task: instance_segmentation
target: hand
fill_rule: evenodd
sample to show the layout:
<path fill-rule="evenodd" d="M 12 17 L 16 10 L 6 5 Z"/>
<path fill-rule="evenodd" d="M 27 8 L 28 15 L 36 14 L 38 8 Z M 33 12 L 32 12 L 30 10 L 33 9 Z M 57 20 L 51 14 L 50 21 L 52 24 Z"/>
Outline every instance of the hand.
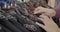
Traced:
<path fill-rule="evenodd" d="M 50 17 L 56 16 L 55 15 L 56 13 L 54 9 L 45 8 L 40 6 L 41 7 L 39 7 L 34 10 L 34 14 L 36 14 L 41 13 L 42 15 L 42 13 L 48 15 Z"/>
<path fill-rule="evenodd" d="M 41 23 L 36 22 L 36 24 L 44 29 L 48 32 L 60 32 L 59 28 L 56 23 L 51 19 L 53 18 L 50 18 L 44 15 L 41 15 L 39 19 L 42 21 L 44 21 L 42 22 L 46 25 L 39 24 Z"/>

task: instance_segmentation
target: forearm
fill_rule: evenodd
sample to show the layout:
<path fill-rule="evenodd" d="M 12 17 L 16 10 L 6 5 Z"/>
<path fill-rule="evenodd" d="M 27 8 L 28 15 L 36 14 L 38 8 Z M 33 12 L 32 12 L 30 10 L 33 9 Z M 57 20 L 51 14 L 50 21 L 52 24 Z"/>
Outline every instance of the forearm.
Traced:
<path fill-rule="evenodd" d="M 48 3 L 48 5 L 54 8 L 56 4 L 56 0 L 49 0 Z"/>

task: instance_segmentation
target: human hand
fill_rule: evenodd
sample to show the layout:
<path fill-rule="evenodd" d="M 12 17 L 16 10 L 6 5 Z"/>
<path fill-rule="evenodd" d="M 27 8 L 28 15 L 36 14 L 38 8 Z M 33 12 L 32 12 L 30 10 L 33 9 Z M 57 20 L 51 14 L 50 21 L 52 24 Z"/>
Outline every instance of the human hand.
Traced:
<path fill-rule="evenodd" d="M 54 9 L 45 8 L 40 6 L 41 7 L 39 7 L 34 10 L 34 14 L 38 14 L 39 13 L 49 15 L 47 16 L 51 17 L 55 16 L 56 13 Z"/>
<path fill-rule="evenodd" d="M 40 16 L 39 20 L 40 18 L 41 22 L 42 20 L 45 25 L 41 24 L 37 22 L 36 23 L 37 25 L 41 27 L 48 32 L 60 32 L 59 28 L 56 23 L 51 19 L 53 18 L 50 18 L 44 15 L 40 15 Z"/>

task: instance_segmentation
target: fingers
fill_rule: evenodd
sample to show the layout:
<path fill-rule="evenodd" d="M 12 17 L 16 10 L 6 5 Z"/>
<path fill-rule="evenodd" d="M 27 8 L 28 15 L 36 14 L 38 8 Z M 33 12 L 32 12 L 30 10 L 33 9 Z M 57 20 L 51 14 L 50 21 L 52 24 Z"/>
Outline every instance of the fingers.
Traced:
<path fill-rule="evenodd" d="M 38 17 L 45 19 L 49 19 L 49 17 L 47 15 L 43 14 Z"/>
<path fill-rule="evenodd" d="M 46 12 L 43 10 L 43 7 L 37 7 L 39 8 L 35 8 L 34 13 L 35 14 L 42 13 Z"/>
<path fill-rule="evenodd" d="M 53 22 L 49 17 L 45 15 L 41 15 L 40 18 L 37 19 L 39 19 L 46 25 L 52 22 Z"/>
<path fill-rule="evenodd" d="M 37 8 L 34 10 L 34 14 L 36 14 L 40 13 L 40 9 L 38 8 Z"/>
<path fill-rule="evenodd" d="M 45 22 L 48 22 L 42 18 L 37 18 L 40 19 L 45 25 Z"/>
<path fill-rule="evenodd" d="M 47 16 L 43 14 L 44 15 L 39 16 L 41 17 L 37 19 L 39 19 L 46 25 L 51 24 L 55 24 L 55 23 L 52 18 L 50 18 Z"/>
<path fill-rule="evenodd" d="M 37 22 L 36 23 L 37 25 L 45 30 L 47 30 L 47 27 Z"/>
<path fill-rule="evenodd" d="M 56 13 L 54 9 L 50 9 L 42 7 L 39 7 L 34 10 L 34 14 L 40 14 L 38 13 L 43 14 L 45 14 L 49 16 L 50 17 L 56 16 L 55 15 Z"/>
<path fill-rule="evenodd" d="M 45 27 L 45 26 L 37 22 L 36 23 L 36 24 L 44 29 Z"/>

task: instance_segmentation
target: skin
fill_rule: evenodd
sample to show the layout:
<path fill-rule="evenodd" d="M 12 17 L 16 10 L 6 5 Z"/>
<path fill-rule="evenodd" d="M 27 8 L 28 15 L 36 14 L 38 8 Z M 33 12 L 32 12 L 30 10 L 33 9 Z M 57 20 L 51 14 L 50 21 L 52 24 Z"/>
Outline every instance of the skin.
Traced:
<path fill-rule="evenodd" d="M 45 7 L 46 7 L 46 3 L 47 4 L 45 0 L 41 0 L 40 3 L 41 1 L 41 6 L 37 7 L 34 11 L 34 14 L 43 13 L 49 16 L 50 17 L 56 16 L 55 15 L 56 13 L 54 9 L 44 8 Z M 53 6 L 55 5 L 50 5 L 51 4 L 52 4 L 51 1 L 49 0 L 51 2 L 48 2 L 48 4 L 53 8 L 55 8 L 51 6 Z M 55 4 L 55 3 L 56 2 L 52 3 Z M 44 6 L 44 7 L 40 7 L 43 6 Z"/>
<path fill-rule="evenodd" d="M 56 13 L 54 9 L 45 8 L 40 6 L 41 7 L 39 7 L 34 10 L 34 14 L 42 13 L 41 14 L 43 13 L 49 16 L 50 17 L 51 17 L 55 16 Z"/>
<path fill-rule="evenodd" d="M 60 32 L 60 30 L 58 26 L 57 26 L 55 22 L 54 24 L 54 20 L 53 22 L 52 18 L 48 18 L 51 17 L 55 16 L 56 12 L 55 13 L 54 9 L 52 9 L 44 8 L 40 6 L 41 7 L 39 7 L 34 10 L 34 14 L 41 13 L 45 15 L 41 15 L 39 19 L 42 20 L 45 25 L 39 24 L 41 23 L 36 22 L 36 24 L 44 29 L 48 32 Z M 43 5 L 47 4 L 45 2 L 44 0 L 42 3 L 42 6 Z M 8 6 L 8 8 L 12 7 L 13 6 Z M 5 6 L 4 6 L 5 8 L 7 7 Z M 44 4 L 43 3 L 44 3 L 46 4 Z M 46 15 L 47 15 L 47 16 L 46 17 Z M 50 17 L 47 17 L 48 16 Z"/>
<path fill-rule="evenodd" d="M 55 7 L 57 4 L 56 0 L 48 0 L 48 5 L 54 8 L 55 8 Z"/>
<path fill-rule="evenodd" d="M 39 15 L 41 16 L 37 19 L 40 19 L 42 21 L 44 21 L 42 22 L 46 25 L 41 24 L 37 22 L 36 23 L 37 25 L 41 27 L 48 32 L 60 32 L 60 29 L 57 25 L 52 19 L 51 17 L 55 16 L 56 13 L 54 9 L 50 9 L 46 8 L 39 6 L 41 7 L 39 7 L 34 10 L 34 14 L 42 13 L 41 14 L 43 15 Z M 49 4 L 50 6 L 54 8 L 55 4 L 55 2 L 53 3 L 51 3 L 51 1 L 54 2 L 51 0 L 52 1 L 48 0 L 50 1 Z M 43 2 L 44 4 L 44 1 Z M 52 4 L 53 4 L 53 5 L 52 6 Z M 48 16 L 49 16 L 49 17 L 48 18 Z"/>
<path fill-rule="evenodd" d="M 52 18 L 47 17 L 47 16 L 43 14 L 39 16 L 41 17 L 37 19 L 40 19 L 42 21 L 44 21 L 42 22 L 46 25 L 39 24 L 41 23 L 36 22 L 37 25 L 41 27 L 48 32 L 60 32 L 60 30 L 56 23 L 52 20 Z"/>

